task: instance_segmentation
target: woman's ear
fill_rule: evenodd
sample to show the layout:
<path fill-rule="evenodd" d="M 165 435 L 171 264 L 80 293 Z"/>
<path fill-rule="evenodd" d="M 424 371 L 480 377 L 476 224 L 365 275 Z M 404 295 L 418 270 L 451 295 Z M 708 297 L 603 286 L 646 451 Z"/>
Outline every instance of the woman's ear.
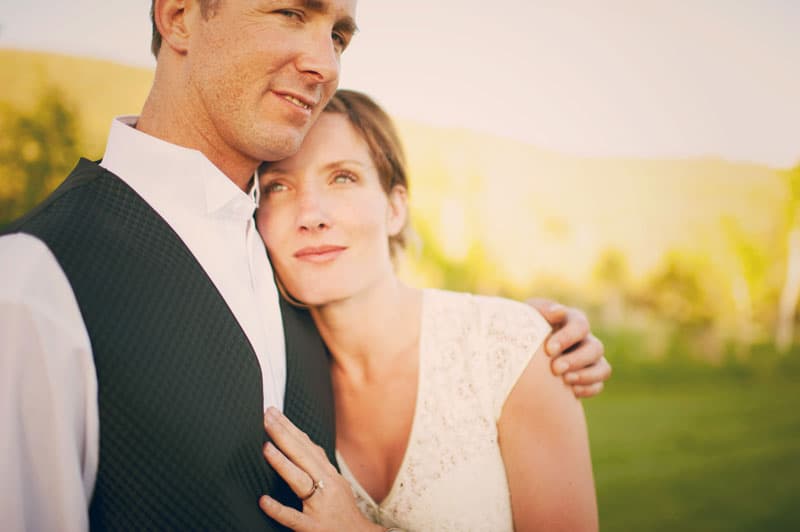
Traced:
<path fill-rule="evenodd" d="M 193 9 L 200 10 L 198 3 L 191 0 L 155 0 L 153 8 L 154 21 L 162 37 L 162 47 L 167 46 L 180 55 L 186 54 L 188 50 L 188 42 L 190 33 L 189 12 Z"/>
<path fill-rule="evenodd" d="M 388 198 L 389 207 L 387 215 L 387 225 L 389 236 L 397 236 L 404 228 L 408 220 L 408 200 L 407 189 L 401 185 L 395 185 L 389 193 Z"/>

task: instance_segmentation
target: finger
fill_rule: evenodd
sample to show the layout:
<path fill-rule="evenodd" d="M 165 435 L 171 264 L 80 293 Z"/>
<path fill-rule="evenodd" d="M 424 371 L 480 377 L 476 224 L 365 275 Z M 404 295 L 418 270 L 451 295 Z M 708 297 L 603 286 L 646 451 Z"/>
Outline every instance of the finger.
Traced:
<path fill-rule="evenodd" d="M 535 308 L 554 328 L 560 326 L 566 320 L 567 314 L 567 307 L 551 300 L 539 298 L 531 298 L 525 302 Z"/>
<path fill-rule="evenodd" d="M 582 341 L 589 334 L 590 329 L 588 320 L 584 313 L 576 309 L 568 309 L 566 315 L 566 320 L 562 326 L 553 332 L 547 341 L 546 350 L 550 356 L 557 356 L 565 352 Z"/>
<path fill-rule="evenodd" d="M 273 407 L 269 407 L 267 412 L 274 420 L 282 425 L 291 435 L 299 440 L 313 444 L 313 442 L 305 432 L 301 430 L 287 417 L 277 409 Z"/>
<path fill-rule="evenodd" d="M 290 461 L 313 478 L 319 480 L 325 470 L 326 456 L 323 462 L 315 448 L 315 444 L 301 431 L 275 409 L 270 407 L 265 415 L 265 429 L 274 443 Z"/>
<path fill-rule="evenodd" d="M 263 452 L 265 457 L 272 468 L 282 477 L 297 496 L 303 498 L 314 488 L 314 480 L 309 473 L 297 466 L 288 458 L 274 445 L 269 441 L 264 447 Z"/>
<path fill-rule="evenodd" d="M 575 372 L 568 373 L 564 376 L 564 380 L 567 384 L 576 385 L 591 385 L 608 380 L 611 374 L 611 366 L 604 358 L 596 364 Z"/>
<path fill-rule="evenodd" d="M 339 474 L 331 463 L 324 449 L 313 441 L 307 434 L 296 426 L 291 420 L 276 409 L 273 408 L 277 421 L 295 438 L 303 443 L 304 447 L 316 456 L 319 465 L 335 473 Z"/>
<path fill-rule="evenodd" d="M 573 392 L 577 398 L 585 398 L 592 397 L 597 395 L 603 390 L 604 386 L 604 382 L 599 382 L 594 384 L 586 386 L 582 385 L 577 385 L 573 386 Z"/>
<path fill-rule="evenodd" d="M 597 338 L 590 334 L 587 338 L 571 350 L 552 361 L 552 370 L 555 375 L 563 375 L 566 373 L 573 373 L 596 364 L 601 360 L 604 354 L 604 348 L 602 343 Z"/>
<path fill-rule="evenodd" d="M 267 515 L 279 523 L 290 529 L 301 532 L 311 530 L 313 524 L 310 518 L 302 513 L 290 507 L 285 506 L 269 496 L 265 495 L 259 499 L 259 506 Z"/>

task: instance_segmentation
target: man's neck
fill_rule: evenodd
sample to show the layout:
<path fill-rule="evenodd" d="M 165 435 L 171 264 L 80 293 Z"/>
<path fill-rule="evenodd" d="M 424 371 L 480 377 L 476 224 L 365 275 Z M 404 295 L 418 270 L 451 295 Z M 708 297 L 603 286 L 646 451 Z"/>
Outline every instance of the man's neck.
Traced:
<path fill-rule="evenodd" d="M 205 125 L 190 113 L 182 112 L 186 105 L 180 94 L 173 91 L 160 90 L 159 74 L 157 69 L 156 78 L 141 113 L 136 128 L 145 133 L 170 143 L 199 151 L 243 191 L 248 192 L 252 185 L 252 178 L 260 162 L 244 155 L 229 147 L 219 138 L 213 127 Z"/>

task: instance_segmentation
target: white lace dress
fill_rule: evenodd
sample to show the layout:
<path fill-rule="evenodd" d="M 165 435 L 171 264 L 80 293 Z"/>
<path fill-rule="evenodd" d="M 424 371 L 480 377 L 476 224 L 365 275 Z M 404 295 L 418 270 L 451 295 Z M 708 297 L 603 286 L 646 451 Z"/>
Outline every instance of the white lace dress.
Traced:
<path fill-rule="evenodd" d="M 532 357 L 550 331 L 550 327 L 541 315 L 527 305 L 503 299 L 436 290 L 424 290 L 417 399 L 409 442 L 397 476 L 386 498 L 378 504 L 359 485 L 341 455 L 337 456 L 342 473 L 351 484 L 362 512 L 375 522 L 387 527 L 397 527 L 412 531 L 474 531 L 497 532 L 514 530 L 507 481 L 498 441 L 496 424 L 507 396 Z"/>

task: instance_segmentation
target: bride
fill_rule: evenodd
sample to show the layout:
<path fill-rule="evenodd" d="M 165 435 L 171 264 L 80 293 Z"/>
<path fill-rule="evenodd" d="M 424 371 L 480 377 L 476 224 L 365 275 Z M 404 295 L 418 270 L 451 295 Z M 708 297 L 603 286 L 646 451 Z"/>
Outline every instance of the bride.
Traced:
<path fill-rule="evenodd" d="M 582 406 L 565 383 L 552 376 L 542 343 L 551 330 L 544 318 L 530 306 L 505 299 L 406 286 L 395 274 L 392 258 L 401 249 L 408 216 L 406 175 L 399 141 L 389 117 L 364 94 L 340 90 L 310 131 L 299 152 L 286 160 L 265 165 L 260 172 L 261 204 L 256 217 L 284 296 L 308 308 L 331 354 L 331 373 L 335 400 L 337 460 L 341 476 L 322 451 L 274 408 L 267 411 L 264 424 L 271 440 L 263 450 L 268 461 L 303 501 L 302 513 L 264 495 L 259 504 L 275 520 L 297 530 L 569 530 L 597 530 L 597 511 L 587 432 Z"/>

